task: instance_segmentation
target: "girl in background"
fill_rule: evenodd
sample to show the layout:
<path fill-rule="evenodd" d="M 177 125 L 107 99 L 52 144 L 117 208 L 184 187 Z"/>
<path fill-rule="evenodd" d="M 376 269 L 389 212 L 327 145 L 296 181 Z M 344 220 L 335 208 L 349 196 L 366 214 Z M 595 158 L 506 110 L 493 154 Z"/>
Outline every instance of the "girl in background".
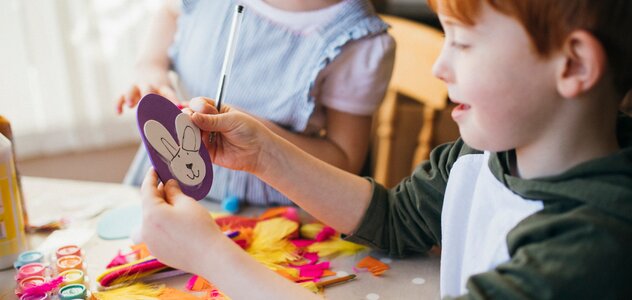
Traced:
<path fill-rule="evenodd" d="M 176 87 L 170 82 L 168 74 L 171 68 L 178 74 L 181 87 L 187 95 L 211 97 L 215 96 L 234 7 L 238 3 L 246 8 L 225 99 L 226 103 L 257 118 L 273 131 L 312 155 L 334 166 L 356 174 L 361 170 L 368 150 L 372 116 L 383 97 L 392 73 L 395 47 L 394 40 L 386 33 L 387 25 L 377 16 L 368 0 L 244 0 L 238 1 L 198 0 L 166 2 L 155 17 L 150 34 L 137 66 L 138 79 L 118 101 L 117 108 L 120 113 L 124 107 L 133 108 L 144 95 L 151 92 L 160 94 L 177 103 L 190 98 L 176 95 Z M 214 183 L 208 198 L 218 201 L 233 195 L 243 202 L 260 205 L 286 205 L 291 203 L 288 199 L 256 177 L 245 172 L 231 170 L 214 165 Z M 128 184 L 139 185 L 151 164 L 142 146 L 124 180 Z"/>

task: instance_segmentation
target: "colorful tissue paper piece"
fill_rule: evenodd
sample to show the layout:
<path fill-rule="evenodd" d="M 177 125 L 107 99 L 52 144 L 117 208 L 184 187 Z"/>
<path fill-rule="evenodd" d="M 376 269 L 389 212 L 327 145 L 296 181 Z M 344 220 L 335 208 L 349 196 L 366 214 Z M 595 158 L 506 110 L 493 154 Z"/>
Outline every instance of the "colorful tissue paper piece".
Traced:
<path fill-rule="evenodd" d="M 207 296 L 203 299 L 212 300 L 229 300 L 230 298 L 225 295 L 220 291 L 212 284 L 200 276 L 194 275 L 189 280 L 186 285 L 186 289 L 190 291 L 200 292 L 201 291 L 207 292 Z"/>
<path fill-rule="evenodd" d="M 142 278 L 168 268 L 168 267 L 151 256 L 143 259 L 119 266 L 108 269 L 103 273 L 97 277 L 97 281 L 101 286 L 105 287 Z"/>
<path fill-rule="evenodd" d="M 214 287 L 212 284 L 203 278 L 197 275 L 193 275 L 189 280 L 186 285 L 186 289 L 192 291 L 203 291 L 213 289 Z"/>
<path fill-rule="evenodd" d="M 321 223 L 309 223 L 307 224 L 303 224 L 300 229 L 300 236 L 305 239 L 307 239 L 314 240 L 319 233 L 324 229 L 325 225 Z"/>
<path fill-rule="evenodd" d="M 326 226 L 316 235 L 315 239 L 317 242 L 321 242 L 329 239 L 336 234 L 336 232 L 332 227 Z"/>
<path fill-rule="evenodd" d="M 335 275 L 330 269 L 329 261 L 320 262 L 321 257 L 327 257 L 339 255 L 352 255 L 367 248 L 356 244 L 342 240 L 334 229 L 320 223 L 300 224 L 297 220 L 298 213 L 296 208 L 288 207 L 272 208 L 256 218 L 229 215 L 216 218 L 216 222 L 224 232 L 238 232 L 239 234 L 230 238 L 254 258 L 270 269 L 292 281 L 305 285 L 305 282 L 317 282 L 323 277 Z M 146 257 L 134 262 L 108 269 L 105 273 L 100 275 L 96 280 L 109 285 L 127 280 L 131 281 L 161 270 L 154 271 L 152 267 L 161 268 L 160 264 L 156 261 L 147 266 L 148 260 L 154 260 L 144 244 L 139 244 L 131 248 L 139 252 L 139 257 Z M 188 290 L 216 290 L 212 285 L 204 286 L 205 280 L 194 276 L 189 283 Z M 104 277 L 110 281 L 103 281 Z"/>
<path fill-rule="evenodd" d="M 190 294 L 186 292 L 182 291 L 172 288 L 166 287 L 163 291 L 158 298 L 160 300 L 204 300 L 208 298 L 209 297 L 200 297 Z"/>
<path fill-rule="evenodd" d="M 161 284 L 162 285 L 150 284 L 152 285 L 141 283 L 135 283 L 130 285 L 129 285 L 118 288 L 110 289 L 102 291 L 98 291 L 92 292 L 92 299 L 97 300 L 119 300 L 126 299 L 149 300 L 159 299 L 160 295 L 164 292 L 165 286 Z"/>
<path fill-rule="evenodd" d="M 283 217 L 287 219 L 298 223 L 299 221 L 298 209 L 295 207 L 290 207 L 284 206 L 286 207 L 279 207 L 271 208 L 267 210 L 258 217 L 259 220 L 265 220 L 278 217 Z"/>
<path fill-rule="evenodd" d="M 144 243 L 140 243 L 131 246 L 131 249 L 138 252 L 137 257 L 137 259 L 143 259 L 147 257 L 151 256 L 151 254 L 147 247 L 148 246 Z"/>
<path fill-rule="evenodd" d="M 329 240 L 312 244 L 306 248 L 307 251 L 312 252 L 318 253 L 319 256 L 323 257 L 327 257 L 339 255 L 352 255 L 361 251 L 368 249 L 364 246 L 360 245 L 350 242 L 343 240 L 339 237 L 334 237 Z"/>
<path fill-rule="evenodd" d="M 386 264 L 370 256 L 367 256 L 364 258 L 356 264 L 357 269 L 358 268 L 365 268 L 369 271 L 375 276 L 379 276 L 385 272 L 387 270 L 391 268 Z"/>
<path fill-rule="evenodd" d="M 313 264 L 308 264 L 294 267 L 299 270 L 299 276 L 301 277 L 305 277 L 318 278 L 322 277 L 324 271 L 329 269 L 330 267 L 330 263 L 328 262 L 321 262 L 323 263 Z"/>
<path fill-rule="evenodd" d="M 106 267 L 106 269 L 110 269 L 111 268 L 129 263 L 134 260 L 138 259 L 138 255 L 139 251 L 137 250 L 131 252 L 126 254 L 122 254 L 122 251 L 119 250 L 117 254 L 110 262 Z"/>
<path fill-rule="evenodd" d="M 257 219 L 240 216 L 234 215 L 230 215 L 221 217 L 215 219 L 215 222 L 222 228 L 233 228 L 237 229 L 244 228 L 254 228 L 258 221 Z"/>

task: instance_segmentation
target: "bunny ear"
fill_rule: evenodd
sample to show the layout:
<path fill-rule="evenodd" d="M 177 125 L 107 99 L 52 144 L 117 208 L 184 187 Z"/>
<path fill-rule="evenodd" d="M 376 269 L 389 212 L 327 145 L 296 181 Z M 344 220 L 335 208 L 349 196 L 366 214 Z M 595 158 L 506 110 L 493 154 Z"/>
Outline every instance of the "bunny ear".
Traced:
<path fill-rule="evenodd" d="M 148 141 L 155 150 L 164 158 L 170 161 L 176 156 L 179 150 L 175 141 L 171 135 L 163 125 L 158 122 L 154 120 L 148 120 L 144 125 L 143 131 Z"/>
<path fill-rule="evenodd" d="M 200 147 L 201 143 L 201 137 L 199 128 L 192 122 L 189 115 L 182 113 L 177 116 L 175 121 L 176 125 L 176 129 L 178 136 L 179 141 L 182 149 L 189 151 L 198 151 Z"/>

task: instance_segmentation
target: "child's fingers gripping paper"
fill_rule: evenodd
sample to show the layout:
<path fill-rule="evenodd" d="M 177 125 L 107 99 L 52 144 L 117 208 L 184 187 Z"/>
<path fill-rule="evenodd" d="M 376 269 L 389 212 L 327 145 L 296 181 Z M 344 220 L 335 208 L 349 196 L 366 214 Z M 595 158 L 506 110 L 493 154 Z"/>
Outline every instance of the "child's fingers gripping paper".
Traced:
<path fill-rule="evenodd" d="M 217 114 L 218 112 L 216 108 L 213 100 L 208 98 L 202 97 L 198 97 L 191 99 L 189 106 L 192 110 L 199 113 L 210 114 Z"/>
<path fill-rule="evenodd" d="M 168 203 L 175 206 L 181 203 L 187 203 L 184 201 L 191 201 L 195 202 L 195 200 L 189 197 L 183 193 L 177 181 L 173 179 L 168 180 L 164 187 L 165 194 L 165 198 Z"/>
<path fill-rule="evenodd" d="M 227 116 L 223 115 L 212 115 L 195 112 L 190 116 L 195 125 L 199 127 L 203 131 L 211 132 L 220 131 L 224 131 L 228 129 L 226 120 Z"/>
<path fill-rule="evenodd" d="M 164 189 L 158 185 L 159 179 L 157 174 L 153 168 L 150 168 L 145 177 L 141 186 L 142 205 L 144 209 L 153 206 L 164 203 L 161 190 Z M 142 211 L 146 211 L 145 209 Z"/>

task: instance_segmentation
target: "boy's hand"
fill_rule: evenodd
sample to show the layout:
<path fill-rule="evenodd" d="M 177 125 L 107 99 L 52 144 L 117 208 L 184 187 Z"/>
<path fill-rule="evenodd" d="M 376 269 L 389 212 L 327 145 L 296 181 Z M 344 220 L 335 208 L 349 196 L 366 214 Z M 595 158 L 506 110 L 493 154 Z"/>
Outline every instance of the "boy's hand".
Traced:
<path fill-rule="evenodd" d="M 228 106 L 222 106 L 222 113 L 218 114 L 213 101 L 206 98 L 199 97 L 191 100 L 189 107 L 193 112 L 191 116 L 192 120 L 202 131 L 202 139 L 205 144 L 214 163 L 227 168 L 255 173 L 260 172 L 265 164 L 264 155 L 273 148 L 275 135 L 259 121 L 252 117 Z M 210 145 L 209 138 L 211 133 L 215 133 L 214 141 Z"/>
<path fill-rule="evenodd" d="M 159 178 L 152 168 L 147 174 L 141 187 L 143 216 L 141 230 L 141 238 L 147 245 L 151 253 L 164 263 L 175 268 L 198 274 L 202 272 L 199 268 L 199 259 L 212 252 L 213 247 L 218 240 L 225 239 L 230 242 L 221 232 L 219 228 L 210 215 L 206 208 L 193 199 L 182 193 L 176 180 L 169 180 L 166 185 L 158 184 Z"/>
<path fill-rule="evenodd" d="M 125 106 L 131 109 L 135 107 L 138 103 L 142 97 L 150 93 L 158 94 L 168 99 L 176 105 L 182 107 L 181 103 L 178 100 L 175 92 L 171 86 L 167 85 L 162 85 L 156 86 L 149 84 L 133 84 L 127 92 L 121 95 L 118 100 L 116 105 L 117 113 L 120 114 L 122 113 Z"/>

